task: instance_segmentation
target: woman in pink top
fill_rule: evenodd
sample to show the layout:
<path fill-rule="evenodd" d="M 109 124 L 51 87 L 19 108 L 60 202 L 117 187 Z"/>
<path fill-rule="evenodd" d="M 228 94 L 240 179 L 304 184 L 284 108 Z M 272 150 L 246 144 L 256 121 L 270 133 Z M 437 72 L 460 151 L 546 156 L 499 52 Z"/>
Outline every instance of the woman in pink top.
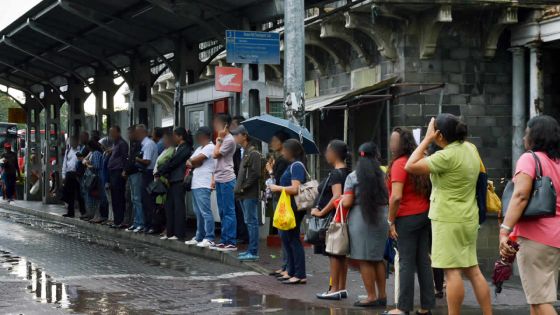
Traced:
<path fill-rule="evenodd" d="M 560 126 L 554 118 L 545 115 L 532 118 L 528 123 L 524 140 L 525 149 L 535 152 L 542 165 L 542 175 L 550 177 L 557 192 L 556 216 L 531 220 L 522 220 L 521 216 L 529 201 L 536 172 L 536 162 L 531 153 L 524 153 L 518 160 L 514 178 L 515 186 L 512 198 L 500 230 L 500 251 L 502 255 L 512 255 L 515 251 L 506 243 L 510 234 L 517 236 L 520 246 L 517 258 L 521 280 L 528 304 L 531 306 L 531 314 L 542 315 L 557 314 L 553 306 L 557 299 L 557 284 L 560 265 Z"/>

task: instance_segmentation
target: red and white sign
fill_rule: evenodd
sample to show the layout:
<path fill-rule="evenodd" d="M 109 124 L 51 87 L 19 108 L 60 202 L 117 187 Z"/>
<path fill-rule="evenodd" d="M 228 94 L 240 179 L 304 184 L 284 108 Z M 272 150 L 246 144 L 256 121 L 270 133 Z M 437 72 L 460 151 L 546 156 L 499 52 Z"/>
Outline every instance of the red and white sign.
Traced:
<path fill-rule="evenodd" d="M 221 67 L 217 66 L 215 69 L 215 87 L 217 91 L 234 92 L 242 92 L 243 74 L 242 68 L 228 67 Z"/>

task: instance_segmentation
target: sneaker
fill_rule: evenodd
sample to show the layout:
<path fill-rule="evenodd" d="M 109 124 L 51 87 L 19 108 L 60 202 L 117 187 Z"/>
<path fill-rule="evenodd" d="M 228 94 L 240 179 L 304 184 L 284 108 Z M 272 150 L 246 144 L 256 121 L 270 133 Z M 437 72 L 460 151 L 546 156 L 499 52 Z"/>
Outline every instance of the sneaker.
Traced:
<path fill-rule="evenodd" d="M 199 242 L 195 239 L 197 238 L 192 238 L 191 240 L 185 241 L 185 244 L 188 245 L 197 245 Z"/>
<path fill-rule="evenodd" d="M 135 233 L 142 233 L 144 230 L 144 228 L 142 227 L 138 227 L 132 231 Z"/>
<path fill-rule="evenodd" d="M 160 237 L 160 240 L 167 240 L 168 238 L 168 237 L 164 235 L 165 236 Z"/>
<path fill-rule="evenodd" d="M 170 236 L 172 237 L 168 237 L 168 240 L 178 240 L 179 238 L 175 236 Z"/>
<path fill-rule="evenodd" d="M 202 239 L 204 240 L 196 244 L 197 247 L 201 247 L 202 248 L 215 246 L 215 243 L 212 241 L 206 239 Z"/>
<path fill-rule="evenodd" d="M 220 248 L 217 249 L 220 251 L 224 251 L 222 252 L 231 251 L 237 251 L 237 246 L 235 245 L 229 244 L 227 245 L 226 245 Z"/>
<path fill-rule="evenodd" d="M 255 261 L 259 259 L 259 256 L 248 253 L 245 253 L 247 254 L 238 257 L 239 260 L 242 261 Z"/>
<path fill-rule="evenodd" d="M 124 231 L 131 232 L 133 231 L 137 228 L 135 226 L 131 226 L 129 227 Z"/>
<path fill-rule="evenodd" d="M 242 251 L 244 252 L 240 252 L 238 255 L 238 257 L 244 256 L 248 254 L 250 254 L 246 251 Z"/>
<path fill-rule="evenodd" d="M 221 243 L 217 243 L 219 244 L 215 244 L 209 248 L 216 250 L 219 250 L 225 247 L 225 244 Z"/>

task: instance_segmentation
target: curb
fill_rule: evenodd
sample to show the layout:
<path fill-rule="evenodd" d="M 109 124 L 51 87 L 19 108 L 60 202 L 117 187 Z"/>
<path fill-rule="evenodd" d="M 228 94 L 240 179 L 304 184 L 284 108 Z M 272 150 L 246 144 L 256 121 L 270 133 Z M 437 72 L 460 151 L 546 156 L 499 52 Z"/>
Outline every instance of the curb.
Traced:
<path fill-rule="evenodd" d="M 120 239 L 153 245 L 170 250 L 207 259 L 231 266 L 239 267 L 262 274 L 268 274 L 269 271 L 255 262 L 241 262 L 233 255 L 229 253 L 193 246 L 187 246 L 182 242 L 173 242 L 161 240 L 157 237 L 136 233 L 127 233 L 122 230 L 112 229 L 106 226 L 86 222 L 72 218 L 63 217 L 57 214 L 35 210 L 7 203 L 0 206 L 2 208 L 30 215 L 44 219 L 75 226 L 83 230 Z"/>

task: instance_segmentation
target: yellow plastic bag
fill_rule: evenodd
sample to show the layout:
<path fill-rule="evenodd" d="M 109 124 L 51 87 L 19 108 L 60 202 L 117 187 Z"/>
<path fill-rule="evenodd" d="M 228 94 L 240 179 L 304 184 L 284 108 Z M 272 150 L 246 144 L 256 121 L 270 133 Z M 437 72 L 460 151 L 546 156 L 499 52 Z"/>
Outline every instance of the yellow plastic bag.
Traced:
<path fill-rule="evenodd" d="M 501 211 L 502 205 L 500 197 L 495 193 L 495 191 L 494 186 L 492 181 L 488 181 L 487 198 L 486 196 L 487 210 L 489 212 L 498 213 Z"/>
<path fill-rule="evenodd" d="M 290 230 L 296 227 L 295 215 L 292 209 L 290 197 L 286 193 L 283 189 L 275 210 L 273 218 L 273 226 L 280 230 Z"/>

